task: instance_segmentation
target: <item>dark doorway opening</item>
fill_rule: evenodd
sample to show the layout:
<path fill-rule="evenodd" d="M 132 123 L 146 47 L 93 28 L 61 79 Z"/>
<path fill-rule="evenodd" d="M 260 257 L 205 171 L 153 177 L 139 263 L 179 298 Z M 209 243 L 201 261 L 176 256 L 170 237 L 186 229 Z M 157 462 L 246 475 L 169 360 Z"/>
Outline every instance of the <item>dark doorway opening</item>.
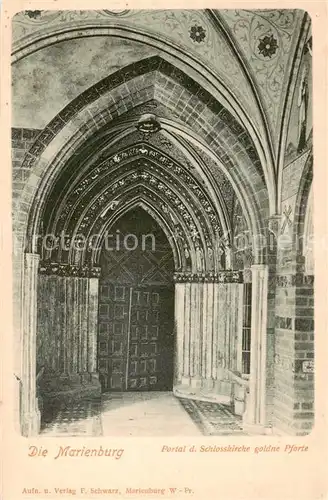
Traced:
<path fill-rule="evenodd" d="M 174 330 L 174 293 L 173 276 L 174 266 L 172 250 L 165 234 L 153 218 L 144 209 L 138 208 L 122 216 L 111 228 L 104 242 L 101 254 L 101 276 L 99 286 L 98 342 L 98 370 L 103 392 L 112 391 L 163 391 L 172 390 L 173 384 Z"/>

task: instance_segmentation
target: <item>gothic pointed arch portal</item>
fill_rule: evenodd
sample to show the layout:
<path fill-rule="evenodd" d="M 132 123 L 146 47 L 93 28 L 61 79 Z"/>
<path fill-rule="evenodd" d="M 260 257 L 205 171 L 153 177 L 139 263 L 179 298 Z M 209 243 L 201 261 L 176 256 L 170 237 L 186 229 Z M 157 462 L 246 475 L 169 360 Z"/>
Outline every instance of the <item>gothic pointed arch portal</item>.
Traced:
<path fill-rule="evenodd" d="M 27 241 L 24 274 L 26 285 L 33 288 L 33 300 L 23 307 L 23 322 L 32 334 L 24 337 L 29 347 L 36 335 L 36 373 L 46 367 L 37 390 L 44 401 L 59 393 L 100 394 L 98 357 L 99 297 L 99 281 L 102 271 L 101 252 L 109 230 L 131 211 L 142 208 L 153 218 L 164 233 L 171 246 L 173 259 L 172 281 L 174 285 L 174 371 L 173 389 L 176 394 L 204 391 L 227 403 L 232 401 L 232 374 L 242 370 L 243 274 L 232 269 L 232 241 L 231 222 L 225 197 L 228 186 L 239 200 L 250 228 L 258 235 L 270 211 L 266 189 L 266 176 L 255 144 L 247 131 L 220 102 L 193 80 L 160 58 L 154 57 L 135 64 L 100 82 L 71 103 L 39 135 L 23 162 L 33 171 L 20 201 L 25 213 L 15 221 L 17 230 L 23 230 Z M 170 155 L 163 146 L 153 144 L 147 135 L 137 134 L 140 118 L 144 116 L 144 108 L 156 106 L 155 120 L 161 125 L 154 135 L 174 144 L 175 153 Z M 36 378 L 25 360 L 24 368 L 28 382 L 23 398 L 27 427 L 32 420 L 29 415 L 37 412 L 35 400 Z M 263 248 L 254 247 L 255 262 L 264 262 L 266 257 Z M 176 106 L 166 95 L 173 81 L 175 90 Z M 29 311 L 37 308 L 37 320 L 30 326 Z M 194 116 L 195 104 L 201 117 L 196 131 Z M 135 85 L 141 88 L 136 94 Z"/>
<path fill-rule="evenodd" d="M 184 166 L 148 144 L 139 143 L 90 166 L 77 177 L 67 182 L 66 178 L 60 178 L 50 194 L 49 201 L 44 208 L 42 219 L 43 235 L 38 241 L 38 252 L 41 256 L 46 274 L 56 264 L 58 271 L 65 274 L 65 270 L 75 269 L 77 273 L 84 275 L 97 273 L 102 245 L 110 226 L 126 212 L 137 205 L 143 205 L 163 228 L 172 245 L 175 265 L 177 275 L 184 273 L 203 275 L 208 274 L 217 279 L 219 271 L 227 268 L 226 253 L 229 253 L 229 237 L 224 221 L 218 208 L 218 200 L 213 199 L 197 177 Z M 51 235 L 54 244 L 46 244 L 47 235 Z M 56 195 L 61 190 L 61 196 Z"/>
<path fill-rule="evenodd" d="M 43 399 L 51 398 L 65 380 L 70 388 L 73 383 L 76 390 L 76 376 L 92 393 L 109 390 L 160 390 L 189 391 L 197 388 L 216 392 L 217 396 L 229 401 L 229 384 L 221 384 L 229 369 L 237 368 L 240 357 L 236 350 L 242 333 L 242 273 L 229 268 L 230 243 L 222 202 L 194 170 L 148 143 L 141 141 L 97 160 L 80 164 L 79 169 L 72 175 L 71 169 L 64 170 L 54 183 L 40 215 L 41 236 L 36 243 L 40 257 L 38 299 L 37 370 L 44 362 L 48 371 L 43 378 Z M 117 247 L 121 224 L 130 224 L 130 235 L 143 245 L 142 236 L 152 235 L 152 224 L 163 248 L 150 252 L 123 250 L 116 252 L 108 251 L 108 244 Z M 44 296 L 60 305 L 49 312 Z M 49 325 L 55 325 L 54 331 L 50 336 Z M 131 228 L 131 216 L 137 226 Z M 50 381 L 55 384 L 49 392 Z M 146 269 L 151 263 L 154 269 Z"/>

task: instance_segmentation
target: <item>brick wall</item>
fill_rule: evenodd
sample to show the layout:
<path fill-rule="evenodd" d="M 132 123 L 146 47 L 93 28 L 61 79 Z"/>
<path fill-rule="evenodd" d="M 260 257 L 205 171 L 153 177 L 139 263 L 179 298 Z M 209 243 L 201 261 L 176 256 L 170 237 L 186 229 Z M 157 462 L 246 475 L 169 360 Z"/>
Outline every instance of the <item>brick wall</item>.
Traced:
<path fill-rule="evenodd" d="M 106 125 L 135 107 L 154 99 L 165 105 L 173 116 L 185 124 L 211 148 L 221 159 L 229 174 L 233 174 L 235 183 L 245 199 L 249 207 L 256 214 L 254 218 L 260 226 L 260 219 L 268 216 L 269 209 L 268 196 L 265 186 L 261 162 L 251 138 L 244 128 L 207 90 L 172 65 L 158 57 L 152 57 L 118 71 L 111 76 L 99 82 L 75 99 L 54 118 L 41 133 L 24 159 L 23 168 L 34 167 L 31 189 L 25 193 L 22 202 L 26 207 L 30 206 L 42 174 L 49 166 L 50 158 L 55 150 L 62 151 L 51 164 L 54 170 L 59 162 L 64 163 L 73 152 L 77 153 L 79 146 Z M 16 225 L 26 225 L 26 220 L 22 219 Z"/>
<path fill-rule="evenodd" d="M 288 279 L 278 280 L 276 299 L 276 344 L 275 367 L 275 426 L 294 434 L 305 434 L 312 428 L 314 416 L 313 410 L 314 404 L 314 374 L 306 372 L 311 369 L 311 363 L 314 358 L 313 281 L 312 277 L 307 277 L 301 274 L 290 275 Z"/>
<path fill-rule="evenodd" d="M 26 184 L 30 174 L 30 169 L 22 167 L 23 160 L 26 153 L 40 132 L 38 129 L 12 128 L 12 204 L 13 212 L 15 212 L 16 204 L 19 199 L 25 184 Z M 18 334 L 15 338 L 15 350 L 17 354 L 15 358 L 15 372 L 18 376 L 21 370 L 20 361 L 20 352 L 21 346 L 20 342 L 21 326 L 21 300 L 22 292 L 21 288 L 22 284 L 22 267 L 23 258 L 22 253 L 23 235 L 17 234 L 13 234 L 13 303 L 14 307 L 13 324 L 15 330 Z"/>
<path fill-rule="evenodd" d="M 30 174 L 30 169 L 27 167 L 22 167 L 24 157 L 38 135 L 41 131 L 37 129 L 13 128 L 12 131 L 12 182 L 13 204 L 19 198 L 25 183 Z"/>
<path fill-rule="evenodd" d="M 276 272 L 277 249 L 276 245 L 270 246 L 268 238 L 267 254 L 268 272 L 269 273 L 268 278 L 269 282 L 268 287 L 268 293 L 267 298 L 268 302 L 267 307 L 267 340 L 266 363 L 267 367 L 266 372 L 266 427 L 272 427 L 273 423 L 274 388 L 274 368 L 275 346 L 275 312 L 276 298 L 275 293 L 276 291 L 274 287 Z"/>
<path fill-rule="evenodd" d="M 283 172 L 282 207 L 282 215 L 280 232 L 286 238 L 283 242 L 278 239 L 275 311 L 274 402 L 274 426 L 289 434 L 298 435 L 307 434 L 311 430 L 314 420 L 314 375 L 313 371 L 314 351 L 314 276 L 307 276 L 304 271 L 304 259 L 302 255 L 302 248 L 299 242 L 303 235 L 305 213 L 311 182 L 311 169 L 307 169 L 307 160 L 309 156 L 308 151 L 286 167 Z"/>

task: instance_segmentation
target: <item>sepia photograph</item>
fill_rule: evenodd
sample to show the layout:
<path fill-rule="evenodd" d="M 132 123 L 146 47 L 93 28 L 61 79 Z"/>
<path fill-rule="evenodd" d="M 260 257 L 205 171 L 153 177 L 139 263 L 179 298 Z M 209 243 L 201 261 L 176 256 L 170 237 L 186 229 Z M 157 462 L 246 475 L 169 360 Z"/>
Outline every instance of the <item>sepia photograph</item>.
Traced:
<path fill-rule="evenodd" d="M 315 418 L 314 403 L 315 383 L 313 207 L 312 31 L 310 14 L 300 9 L 237 9 L 22 10 L 12 17 L 11 122 L 12 190 L 12 254 L 14 353 L 15 425 L 20 435 L 30 439 L 52 437 L 175 437 L 306 436 L 312 431 Z M 57 449 L 58 458 L 75 455 L 74 441 Z M 123 452 L 104 443 L 102 450 L 119 458 Z M 203 442 L 205 446 L 234 446 L 233 441 Z M 170 442 L 163 440 L 164 452 L 172 452 Z M 90 440 L 81 452 L 94 448 Z"/>

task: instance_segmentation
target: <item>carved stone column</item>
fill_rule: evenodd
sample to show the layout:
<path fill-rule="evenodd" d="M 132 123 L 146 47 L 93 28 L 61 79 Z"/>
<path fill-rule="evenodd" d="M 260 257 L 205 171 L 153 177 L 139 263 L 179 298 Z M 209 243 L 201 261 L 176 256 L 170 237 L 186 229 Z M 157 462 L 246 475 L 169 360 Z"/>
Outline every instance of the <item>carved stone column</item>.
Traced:
<path fill-rule="evenodd" d="M 217 379 L 218 367 L 218 339 L 219 321 L 218 323 L 219 317 L 219 283 L 213 283 L 213 306 L 212 337 L 213 340 L 212 345 L 212 367 L 211 376 L 214 382 L 214 385 Z"/>
<path fill-rule="evenodd" d="M 47 267 L 42 263 L 40 267 L 39 284 L 38 352 L 38 364 L 46 367 L 39 385 L 40 393 L 45 406 L 55 398 L 60 397 L 64 399 L 68 396 L 77 400 L 84 397 L 98 397 L 101 389 L 97 371 L 98 297 L 98 278 L 94 269 L 83 270 L 66 264 L 51 264 Z M 48 304 L 52 304 L 50 310 Z"/>
<path fill-rule="evenodd" d="M 206 376 L 206 367 L 207 347 L 206 343 L 207 339 L 207 331 L 208 323 L 207 325 L 208 315 L 208 283 L 205 283 L 201 285 L 202 287 L 202 300 L 200 304 L 201 320 L 201 330 L 202 334 L 201 345 L 201 373 L 202 383 L 203 387 Z"/>
<path fill-rule="evenodd" d="M 250 382 L 249 380 L 249 395 L 247 400 L 246 411 L 244 415 L 244 421 L 245 427 L 250 426 L 254 428 L 264 428 L 266 413 L 265 409 L 266 397 L 266 366 L 267 334 L 267 308 L 268 286 L 268 265 L 252 265 L 252 307 L 251 340 Z"/>
<path fill-rule="evenodd" d="M 237 349 L 236 338 L 241 338 L 242 322 L 242 277 L 240 271 L 223 271 L 219 275 L 214 273 L 204 274 L 177 275 L 175 306 L 175 315 L 177 335 L 177 346 L 176 369 L 177 377 L 174 390 L 176 394 L 184 394 L 195 399 L 207 397 L 230 403 L 231 397 L 231 383 L 228 370 L 235 357 L 231 354 L 232 349 Z"/>
<path fill-rule="evenodd" d="M 40 415 L 36 393 L 36 335 L 37 313 L 37 287 L 38 275 L 39 255 L 28 253 L 24 255 L 24 267 L 23 284 L 24 296 L 23 301 L 22 362 L 21 378 L 22 386 L 21 412 L 22 434 L 26 436 L 33 436 L 38 434 L 40 429 Z"/>
<path fill-rule="evenodd" d="M 182 381 L 184 370 L 184 335 L 185 313 L 185 291 L 186 285 L 183 283 L 175 283 L 175 318 L 176 340 L 176 366 L 175 368 L 176 380 L 173 382 L 178 384 Z"/>
<path fill-rule="evenodd" d="M 189 386 L 190 382 L 190 336 L 191 314 L 191 284 L 187 282 L 184 286 L 184 322 L 183 329 L 184 333 L 183 340 L 183 364 L 182 385 Z"/>
<path fill-rule="evenodd" d="M 194 388 L 200 388 L 202 383 L 201 371 L 202 369 L 202 332 L 201 309 L 203 294 L 203 284 L 199 283 L 191 283 L 191 298 L 190 302 L 191 312 L 191 322 L 190 326 L 191 338 L 191 378 L 191 386 Z"/>
<path fill-rule="evenodd" d="M 214 385 L 214 381 L 212 376 L 213 360 L 213 332 L 214 310 L 214 283 L 205 283 L 204 286 L 203 311 L 203 374 L 203 387 L 207 390 L 211 390 Z"/>
<path fill-rule="evenodd" d="M 88 332 L 88 372 L 92 374 L 96 373 L 97 365 L 97 352 L 98 318 L 98 304 L 99 282 L 99 278 L 89 278 L 89 299 Z"/>

